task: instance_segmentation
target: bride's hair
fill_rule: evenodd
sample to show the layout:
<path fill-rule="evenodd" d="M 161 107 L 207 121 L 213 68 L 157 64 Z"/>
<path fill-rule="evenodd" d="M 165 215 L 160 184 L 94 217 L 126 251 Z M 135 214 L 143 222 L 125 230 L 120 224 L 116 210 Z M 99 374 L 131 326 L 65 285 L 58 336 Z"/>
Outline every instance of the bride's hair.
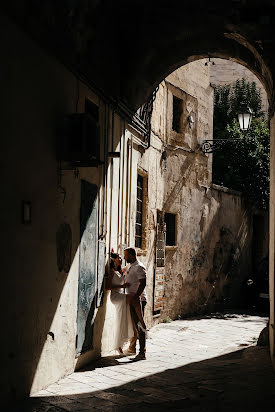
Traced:
<path fill-rule="evenodd" d="M 119 258 L 119 254 L 117 253 L 111 252 L 110 257 L 111 257 L 110 262 L 110 267 L 111 269 L 115 269 L 115 258 L 116 260 L 118 256 Z M 120 272 L 121 272 L 121 266 L 119 266 L 121 265 L 117 266 L 116 270 Z"/>

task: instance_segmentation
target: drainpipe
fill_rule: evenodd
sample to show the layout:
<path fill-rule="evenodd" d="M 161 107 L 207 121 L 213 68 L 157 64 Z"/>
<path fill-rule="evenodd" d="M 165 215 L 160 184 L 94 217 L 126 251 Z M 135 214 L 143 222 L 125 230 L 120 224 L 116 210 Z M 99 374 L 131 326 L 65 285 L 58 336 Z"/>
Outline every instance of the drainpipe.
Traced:
<path fill-rule="evenodd" d="M 128 216 L 129 198 L 129 157 L 130 153 L 129 146 L 129 140 L 127 140 L 126 144 L 127 148 L 126 155 L 126 197 L 125 202 L 126 206 L 125 215 L 124 234 L 124 242 L 122 242 L 128 246 L 127 242 L 127 238 Z"/>
<path fill-rule="evenodd" d="M 150 119 L 150 123 L 147 139 L 148 143 L 147 144 L 146 150 L 150 148 L 151 144 L 151 121 Z"/>
<path fill-rule="evenodd" d="M 121 189 L 120 194 L 121 192 L 120 209 L 121 207 L 120 214 L 120 218 L 119 235 L 119 239 L 118 243 L 120 248 L 120 253 L 122 253 L 122 241 L 123 243 L 122 234 L 123 229 L 124 203 L 124 178 L 125 158 L 125 122 L 126 121 L 122 120 L 122 135 L 120 148 L 121 152 L 121 160 L 120 158 L 121 166 L 121 176 L 120 185 Z"/>
<path fill-rule="evenodd" d="M 132 171 L 133 153 L 133 139 L 131 135 L 130 146 L 130 171 L 129 175 L 130 179 L 129 184 L 129 195 L 128 200 L 129 198 L 128 217 L 127 242 L 128 247 L 130 244 L 130 238 L 131 220 L 131 209 L 132 191 Z"/>
<path fill-rule="evenodd" d="M 113 188 L 113 158 L 111 159 L 110 168 L 110 199 L 109 216 L 109 254 L 111 250 L 111 239 L 112 229 L 111 231 L 112 225 L 112 206 Z"/>
<path fill-rule="evenodd" d="M 109 220 L 109 249 L 108 253 L 110 253 L 111 249 L 111 237 L 112 219 L 112 206 L 113 188 L 113 158 L 111 158 L 110 169 L 110 174 L 109 172 L 110 178 L 110 195 Z M 112 140 L 112 146 L 113 148 L 114 122 L 114 113 L 112 109 L 112 130 L 111 134 Z"/>
<path fill-rule="evenodd" d="M 105 103 L 104 108 L 105 106 L 104 113 L 104 143 L 103 154 L 104 158 L 104 162 L 102 170 L 102 175 L 101 196 L 101 200 L 100 221 L 100 232 L 99 237 L 102 241 L 106 235 L 105 224 L 105 202 L 106 196 L 105 198 L 106 192 L 105 194 L 106 188 L 106 157 L 107 147 L 106 143 L 107 139 L 106 140 L 107 130 L 107 112 L 106 114 L 107 109 L 107 105 Z"/>
<path fill-rule="evenodd" d="M 166 92 L 166 113 L 164 114 L 165 122 L 165 141 L 167 146 L 168 140 L 168 123 L 167 119 L 168 115 L 168 99 L 169 97 L 168 88 L 166 84 L 165 82 Z"/>
<path fill-rule="evenodd" d="M 105 105 L 105 109 L 104 130 L 104 156 L 103 177 L 103 209 L 102 207 L 103 213 L 103 217 L 101 234 L 100 235 L 101 239 L 102 239 L 106 238 L 107 230 L 107 176 L 107 170 L 108 172 L 107 165 L 108 142 L 109 128 L 109 107 L 106 103 Z"/>
<path fill-rule="evenodd" d="M 120 213 L 121 197 L 121 168 L 122 158 L 121 160 L 122 152 L 122 129 L 121 124 L 122 124 L 120 116 L 119 118 L 119 126 L 120 124 L 119 132 L 120 136 L 119 147 L 119 151 L 120 155 L 119 159 L 119 163 L 118 180 L 119 178 L 118 185 L 117 205 L 118 208 L 117 213 L 118 220 L 117 227 L 117 251 L 120 252 L 119 235 L 120 231 L 121 219 Z"/>

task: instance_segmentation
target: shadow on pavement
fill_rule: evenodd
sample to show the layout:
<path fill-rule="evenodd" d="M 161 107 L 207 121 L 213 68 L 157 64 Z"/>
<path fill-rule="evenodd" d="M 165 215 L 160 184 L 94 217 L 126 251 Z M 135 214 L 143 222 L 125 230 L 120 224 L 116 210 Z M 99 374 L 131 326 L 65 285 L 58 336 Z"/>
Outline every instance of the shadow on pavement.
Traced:
<path fill-rule="evenodd" d="M 199 362 L 191 363 L 182 367 L 171 369 L 104 390 L 99 390 L 95 392 L 50 397 L 34 398 L 13 405 L 11 411 L 34 412 L 50 412 L 100 410 L 106 411 L 166 411 L 170 410 L 199 412 L 203 411 L 220 412 L 258 411 L 275 412 L 275 376 L 267 348 L 254 346 L 228 354 Z M 92 370 L 99 367 L 118 365 L 117 361 L 109 357 L 97 361 L 84 370 Z M 140 361 L 140 365 L 145 364 L 149 361 Z"/>
<path fill-rule="evenodd" d="M 191 316 L 187 318 L 183 318 L 182 320 L 186 321 L 190 321 L 208 319 L 218 319 L 225 320 L 238 319 L 239 317 L 239 321 L 248 322 L 262 322 L 262 319 L 257 320 L 255 319 L 251 320 L 247 319 L 252 316 L 259 317 L 259 318 L 266 317 L 268 320 L 269 314 L 265 312 L 260 312 L 246 311 L 238 310 L 240 311 L 228 312 L 218 312 L 207 314 L 203 314 Z"/>

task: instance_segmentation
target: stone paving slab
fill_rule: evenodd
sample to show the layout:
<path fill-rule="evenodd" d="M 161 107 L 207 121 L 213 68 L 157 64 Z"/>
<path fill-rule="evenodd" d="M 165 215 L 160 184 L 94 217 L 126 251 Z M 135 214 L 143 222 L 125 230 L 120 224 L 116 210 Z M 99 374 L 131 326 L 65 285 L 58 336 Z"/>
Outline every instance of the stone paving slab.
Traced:
<path fill-rule="evenodd" d="M 233 314 L 215 314 L 208 317 L 175 321 L 170 323 L 160 324 L 150 330 L 147 345 L 147 360 L 133 362 L 132 357 L 112 356 L 100 359 L 84 369 L 74 373 L 34 395 L 28 400 L 17 404 L 12 411 L 28 412 L 101 411 L 165 411 L 169 410 L 194 412 L 199 411 L 223 412 L 254 411 L 275 412 L 275 375 L 270 363 L 268 349 L 254 346 L 257 338 L 267 322 L 267 317 Z"/>

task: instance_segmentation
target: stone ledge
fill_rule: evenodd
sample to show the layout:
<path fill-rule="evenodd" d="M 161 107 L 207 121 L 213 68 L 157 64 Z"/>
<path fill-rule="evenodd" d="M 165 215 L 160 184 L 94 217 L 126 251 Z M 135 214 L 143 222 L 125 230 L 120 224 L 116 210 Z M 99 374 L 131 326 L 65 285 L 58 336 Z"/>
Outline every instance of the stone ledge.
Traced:
<path fill-rule="evenodd" d="M 222 186 L 214 184 L 212 184 L 210 188 L 218 191 L 222 191 L 222 192 L 234 195 L 240 196 L 240 197 L 242 196 L 242 192 L 237 191 L 233 189 L 232 189 Z"/>
<path fill-rule="evenodd" d="M 165 250 L 168 251 L 176 251 L 178 248 L 178 246 L 165 246 Z"/>

